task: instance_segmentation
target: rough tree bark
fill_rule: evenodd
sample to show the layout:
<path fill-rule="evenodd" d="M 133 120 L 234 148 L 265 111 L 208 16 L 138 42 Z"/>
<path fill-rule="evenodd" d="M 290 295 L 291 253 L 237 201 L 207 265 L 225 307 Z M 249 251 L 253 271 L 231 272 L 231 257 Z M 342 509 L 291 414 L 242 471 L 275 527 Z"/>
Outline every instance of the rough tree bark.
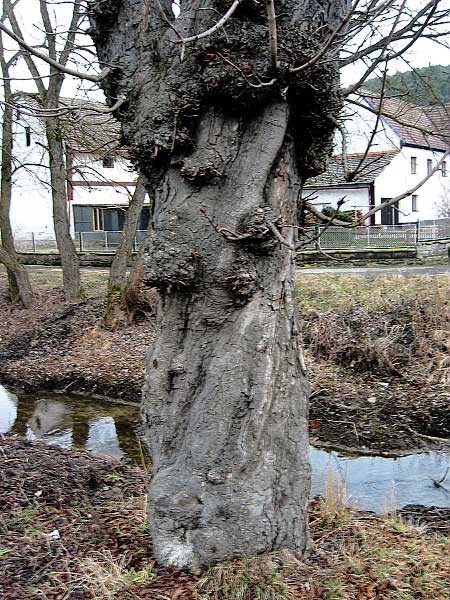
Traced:
<path fill-rule="evenodd" d="M 30 284 L 27 270 L 18 260 L 16 254 L 8 252 L 0 245 L 0 263 L 3 263 L 7 270 L 8 274 L 13 272 L 19 293 L 19 297 L 24 307 L 28 307 L 32 305 L 33 301 L 33 292 Z"/>
<path fill-rule="evenodd" d="M 297 75 L 289 75 L 287 65 L 299 66 L 315 55 L 349 6 L 344 0 L 278 1 L 278 80 L 271 84 L 266 4 L 244 0 L 222 29 L 186 48 L 180 61 L 180 38 L 195 35 L 213 26 L 217 13 L 224 14 L 232 3 L 219 0 L 183 2 L 178 20 L 156 0 L 104 0 L 92 4 L 93 35 L 101 62 L 116 66 L 104 87 L 110 103 L 124 92 L 129 100 L 116 114 L 122 121 L 124 135 L 149 183 L 154 202 L 152 240 L 146 262 L 146 282 L 159 290 L 158 336 L 148 355 L 143 410 L 147 439 L 155 468 L 150 487 L 150 519 L 155 555 L 162 563 L 195 569 L 224 559 L 285 548 L 301 552 L 308 546 L 306 515 L 309 486 L 307 427 L 307 390 L 293 285 L 296 206 L 303 179 L 321 170 L 330 148 L 334 120 L 340 108 L 335 46 L 326 54 L 325 61 Z"/>

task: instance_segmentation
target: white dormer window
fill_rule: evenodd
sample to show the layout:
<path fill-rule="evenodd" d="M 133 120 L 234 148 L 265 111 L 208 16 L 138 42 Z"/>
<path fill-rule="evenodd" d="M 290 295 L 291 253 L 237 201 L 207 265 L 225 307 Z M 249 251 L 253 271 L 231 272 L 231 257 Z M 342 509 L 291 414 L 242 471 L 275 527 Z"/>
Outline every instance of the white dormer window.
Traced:
<path fill-rule="evenodd" d="M 103 158 L 102 162 L 103 168 L 113 168 L 114 166 L 114 158 L 110 156 L 107 156 Z"/>

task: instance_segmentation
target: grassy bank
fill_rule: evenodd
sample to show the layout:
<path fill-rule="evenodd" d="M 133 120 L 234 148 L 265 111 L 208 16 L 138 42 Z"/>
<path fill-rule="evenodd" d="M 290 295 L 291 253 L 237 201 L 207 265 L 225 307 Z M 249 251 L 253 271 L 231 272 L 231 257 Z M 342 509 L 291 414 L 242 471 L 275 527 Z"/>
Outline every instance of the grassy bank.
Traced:
<path fill-rule="evenodd" d="M 450 403 L 448 389 L 450 378 L 450 276 L 376 277 L 325 274 L 314 276 L 300 274 L 296 282 L 297 296 L 303 319 L 307 362 L 312 390 L 310 418 L 313 443 L 348 447 L 371 453 L 400 452 L 446 444 L 450 434 Z M 10 306 L 6 301 L 6 278 L 0 272 L 0 318 L 3 325 L 0 341 L 0 380 L 28 391 L 52 389 L 101 394 L 138 402 L 143 382 L 145 353 L 153 338 L 153 320 L 151 315 L 145 320 L 109 332 L 102 327 L 102 319 L 107 272 L 83 270 L 83 282 L 87 299 L 74 305 L 65 303 L 62 294 L 60 269 L 31 269 L 31 276 L 37 299 L 32 309 L 26 310 Z"/>
<path fill-rule="evenodd" d="M 147 525 L 146 472 L 86 453 L 53 448 L 11 437 L 0 440 L 0 452 L 5 465 L 0 483 L 1 534 L 0 555 L 0 597 L 4 600 L 72 599 L 71 600 L 367 600 L 374 598 L 389 600 L 447 600 L 450 596 L 450 542 L 448 536 L 450 510 L 440 509 L 432 519 L 418 513 L 413 520 L 407 515 L 396 514 L 383 518 L 352 512 L 343 507 L 344 490 L 329 481 L 327 498 L 311 502 L 310 520 L 313 543 L 309 557 L 304 558 L 288 553 L 277 553 L 264 557 L 221 564 L 198 576 L 158 567 L 152 557 L 150 536 Z"/>
<path fill-rule="evenodd" d="M 374 278 L 346 275 L 298 276 L 296 290 L 303 321 L 307 363 L 313 390 L 311 398 L 311 419 L 316 426 L 312 434 L 321 441 L 382 452 L 393 449 L 402 450 L 447 442 L 450 435 L 450 400 L 448 389 L 450 378 L 450 276 L 378 277 Z"/>

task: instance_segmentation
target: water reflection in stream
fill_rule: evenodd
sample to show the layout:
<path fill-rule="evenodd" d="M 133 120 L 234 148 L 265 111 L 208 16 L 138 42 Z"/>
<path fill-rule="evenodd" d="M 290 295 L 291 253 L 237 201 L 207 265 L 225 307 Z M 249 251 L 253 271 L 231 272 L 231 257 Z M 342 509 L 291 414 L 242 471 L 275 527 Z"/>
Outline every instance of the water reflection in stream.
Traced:
<path fill-rule="evenodd" d="M 49 444 L 59 445 L 64 447 L 85 448 L 97 453 L 120 458 L 126 456 L 137 462 L 141 460 L 134 428 L 139 422 L 139 411 L 137 407 L 125 404 L 113 403 L 67 395 L 25 395 L 17 396 L 0 386 L 0 433 L 13 432 L 24 436 L 30 440 L 42 440 Z"/>
<path fill-rule="evenodd" d="M 138 407 L 67 395 L 54 395 L 41 394 L 33 396 L 25 395 L 19 397 L 0 386 L 0 433 L 13 432 L 25 436 L 31 440 L 37 439 L 66 447 L 85 448 L 100 454 L 104 454 L 118 458 L 126 457 L 141 465 L 142 457 L 134 429 L 139 422 L 139 412 Z M 450 484 L 450 473 L 441 488 L 433 485 L 433 479 L 440 480 L 450 465 L 450 454 L 433 452 L 411 455 L 396 459 L 379 457 L 348 457 L 311 448 L 312 478 L 312 495 L 324 494 L 327 477 L 331 471 L 335 482 L 341 480 L 346 482 L 348 503 L 361 509 L 382 512 L 410 504 L 420 504 L 427 506 L 450 507 Z"/>

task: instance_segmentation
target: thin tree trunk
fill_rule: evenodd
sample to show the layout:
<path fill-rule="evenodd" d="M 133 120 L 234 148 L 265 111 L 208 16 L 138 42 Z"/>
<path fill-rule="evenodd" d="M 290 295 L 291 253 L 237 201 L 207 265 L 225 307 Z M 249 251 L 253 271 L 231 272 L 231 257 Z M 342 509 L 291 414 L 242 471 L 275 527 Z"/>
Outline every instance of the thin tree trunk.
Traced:
<path fill-rule="evenodd" d="M 9 79 L 9 64 L 6 60 L 4 52 L 2 35 L 0 38 L 0 64 L 3 77 L 4 98 L 5 102 L 3 109 L 1 159 L 0 225 L 1 243 L 4 251 L 11 257 L 12 268 L 7 268 L 10 297 L 12 301 L 20 300 L 26 307 L 32 303 L 33 294 L 27 271 L 20 264 L 16 253 L 13 234 L 10 219 L 10 213 L 12 193 L 13 120 L 12 97 L 11 83 Z"/>
<path fill-rule="evenodd" d="M 111 265 L 108 283 L 104 321 L 107 326 L 111 326 L 115 320 L 114 307 L 121 302 L 127 286 L 127 268 L 132 255 L 136 231 L 144 203 L 146 193 L 146 189 L 144 184 L 145 179 L 141 174 L 137 180 L 135 190 L 126 213 L 124 225 L 120 238 L 118 246 Z"/>
<path fill-rule="evenodd" d="M 10 254 L 15 253 L 14 239 L 10 222 L 10 213 L 12 186 L 12 108 L 5 104 L 3 111 L 2 134 L 1 167 L 1 186 L 0 209 L 0 229 L 3 249 Z M 7 270 L 10 292 L 10 296 L 13 301 L 20 297 L 18 285 L 14 272 L 8 269 Z"/>
<path fill-rule="evenodd" d="M 31 306 L 33 302 L 33 292 L 29 280 L 28 273 L 25 268 L 18 260 L 15 254 L 8 253 L 0 244 L 0 263 L 4 264 L 8 272 L 13 274 L 18 287 L 20 300 L 25 307 Z"/>
<path fill-rule="evenodd" d="M 2 128 L 1 175 L 0 218 L 0 228 L 2 244 L 2 257 L 8 256 L 10 260 L 4 259 L 0 260 L 6 265 L 9 285 L 10 297 L 12 301 L 20 300 L 24 306 L 29 306 L 32 302 L 33 294 L 27 271 L 20 263 L 16 254 L 13 235 L 10 220 L 10 213 L 12 190 L 12 109 L 6 105 L 4 107 Z"/>
<path fill-rule="evenodd" d="M 50 177 L 52 192 L 54 228 L 58 250 L 60 255 L 63 275 L 63 284 L 66 300 L 75 301 L 81 297 L 82 293 L 80 278 L 79 258 L 73 241 L 71 237 L 67 212 L 68 208 L 67 204 L 66 181 L 67 177 L 64 156 L 64 149 L 58 119 L 54 117 L 46 119 L 46 136 L 48 145 Z"/>

